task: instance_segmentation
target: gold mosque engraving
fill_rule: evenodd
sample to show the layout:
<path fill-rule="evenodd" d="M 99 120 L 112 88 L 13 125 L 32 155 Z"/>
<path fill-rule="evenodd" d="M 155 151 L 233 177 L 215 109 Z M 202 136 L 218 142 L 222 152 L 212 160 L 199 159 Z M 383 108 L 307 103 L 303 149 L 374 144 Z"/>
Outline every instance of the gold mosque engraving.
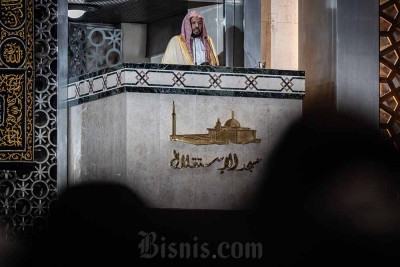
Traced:
<path fill-rule="evenodd" d="M 256 138 L 256 130 L 251 129 L 247 127 L 241 127 L 240 123 L 234 118 L 234 114 L 232 111 L 232 118 L 225 122 L 223 127 L 219 119 L 219 117 L 214 128 L 208 128 L 208 134 L 190 134 L 176 135 L 176 115 L 175 102 L 173 102 L 172 119 L 172 133 L 170 136 L 170 141 L 177 141 L 197 145 L 226 145 L 232 143 L 237 144 L 241 144 L 260 143 L 261 139 Z"/>

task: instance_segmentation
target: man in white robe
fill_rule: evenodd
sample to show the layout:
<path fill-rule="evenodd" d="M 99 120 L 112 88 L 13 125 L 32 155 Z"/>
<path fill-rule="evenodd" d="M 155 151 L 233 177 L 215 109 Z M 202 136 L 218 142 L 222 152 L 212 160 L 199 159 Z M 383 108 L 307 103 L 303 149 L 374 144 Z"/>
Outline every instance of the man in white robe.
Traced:
<path fill-rule="evenodd" d="M 211 38 L 207 33 L 203 18 L 198 11 L 195 10 L 188 13 L 183 20 L 182 25 L 181 34 L 171 38 L 165 52 L 161 63 L 166 64 L 195 65 L 207 65 L 218 66 L 219 64 L 218 58 Z"/>

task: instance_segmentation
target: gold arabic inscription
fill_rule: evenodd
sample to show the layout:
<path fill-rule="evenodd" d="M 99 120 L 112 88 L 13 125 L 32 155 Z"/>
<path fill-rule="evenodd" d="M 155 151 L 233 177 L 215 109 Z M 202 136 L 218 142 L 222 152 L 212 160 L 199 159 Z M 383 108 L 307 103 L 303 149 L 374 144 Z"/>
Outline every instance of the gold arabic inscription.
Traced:
<path fill-rule="evenodd" d="M 24 6 L 24 0 L 0 0 L 1 14 L 1 20 L 3 24 L 4 25 L 8 28 L 15 29 L 21 27 L 24 22 L 25 17 Z"/>
<path fill-rule="evenodd" d="M 4 93 L 7 92 L 6 97 L 6 106 L 7 108 L 2 111 L 6 114 L 5 119 L 6 128 L 0 128 L 0 147 L 10 147 L 16 149 L 23 149 L 23 144 L 22 140 L 23 136 L 23 111 L 22 113 L 23 105 L 23 96 L 24 78 L 24 74 L 18 75 L 11 74 L 7 75 L 2 74 L 0 77 L 0 93 Z"/>
<path fill-rule="evenodd" d="M 228 156 L 221 157 L 217 157 L 211 161 L 207 163 L 204 162 L 202 158 L 196 157 L 190 157 L 189 155 L 181 154 L 174 150 L 173 153 L 173 158 L 170 162 L 170 167 L 173 169 L 183 169 L 188 168 L 192 169 L 197 168 L 206 168 L 210 167 L 215 164 L 223 161 L 224 163 L 223 167 L 219 168 L 218 169 L 222 175 L 226 171 L 247 171 L 252 172 L 255 166 L 263 160 L 258 158 L 254 161 L 250 161 L 243 164 L 239 164 L 239 160 L 236 153 L 232 154 L 231 152 Z"/>
<path fill-rule="evenodd" d="M 33 48 L 34 44 L 33 35 L 33 1 L 29 0 L 0 0 L 0 110 L 0 161 L 33 161 L 33 140 L 34 126 L 33 122 L 34 112 L 34 61 Z"/>
<path fill-rule="evenodd" d="M 20 65 L 23 60 L 24 56 L 24 50 L 22 46 L 22 45 L 17 42 L 12 42 L 4 45 L 4 48 L 3 57 L 6 64 L 19 65 Z"/>

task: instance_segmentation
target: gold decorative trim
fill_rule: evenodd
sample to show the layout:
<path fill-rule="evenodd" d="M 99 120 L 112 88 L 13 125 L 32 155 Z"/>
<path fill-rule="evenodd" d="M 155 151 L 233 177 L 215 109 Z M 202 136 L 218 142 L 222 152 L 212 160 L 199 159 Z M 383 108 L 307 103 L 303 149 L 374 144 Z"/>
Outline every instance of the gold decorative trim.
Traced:
<path fill-rule="evenodd" d="M 208 42 L 211 49 L 211 65 L 216 66 L 220 65 L 219 64 L 219 62 L 215 48 L 212 42 L 210 37 L 208 35 L 207 39 L 207 43 Z M 181 48 L 186 59 L 189 63 L 189 64 L 193 65 L 194 64 L 193 60 L 190 55 L 188 51 L 187 47 L 181 36 L 179 34 L 178 38 Z"/>
<path fill-rule="evenodd" d="M 211 48 L 212 56 L 211 60 L 212 60 L 211 64 L 214 66 L 219 66 L 219 62 L 215 47 L 214 48 L 213 42 L 212 42 L 210 37 L 208 35 L 207 40 Z"/>
<path fill-rule="evenodd" d="M 190 55 L 188 51 L 187 47 L 181 36 L 178 36 L 178 38 L 181 48 L 186 59 L 189 63 L 189 64 L 193 65 L 194 64 L 193 60 Z"/>

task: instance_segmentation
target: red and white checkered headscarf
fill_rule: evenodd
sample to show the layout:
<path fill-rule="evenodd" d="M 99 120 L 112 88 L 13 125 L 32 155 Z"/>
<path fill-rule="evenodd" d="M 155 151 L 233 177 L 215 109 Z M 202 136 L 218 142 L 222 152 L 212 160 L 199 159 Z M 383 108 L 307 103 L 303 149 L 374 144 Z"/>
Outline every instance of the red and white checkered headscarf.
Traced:
<path fill-rule="evenodd" d="M 185 17 L 182 23 L 181 33 L 181 37 L 185 43 L 189 53 L 193 61 L 192 36 L 192 32 L 191 23 L 190 21 L 192 17 L 198 17 L 202 19 L 203 20 L 203 24 L 201 34 L 199 37 L 204 45 L 206 50 L 206 58 L 207 62 L 211 62 L 210 53 L 211 49 L 209 44 L 207 40 L 207 36 L 208 37 L 204 20 L 199 11 L 195 10 L 193 10 L 188 13 Z"/>

